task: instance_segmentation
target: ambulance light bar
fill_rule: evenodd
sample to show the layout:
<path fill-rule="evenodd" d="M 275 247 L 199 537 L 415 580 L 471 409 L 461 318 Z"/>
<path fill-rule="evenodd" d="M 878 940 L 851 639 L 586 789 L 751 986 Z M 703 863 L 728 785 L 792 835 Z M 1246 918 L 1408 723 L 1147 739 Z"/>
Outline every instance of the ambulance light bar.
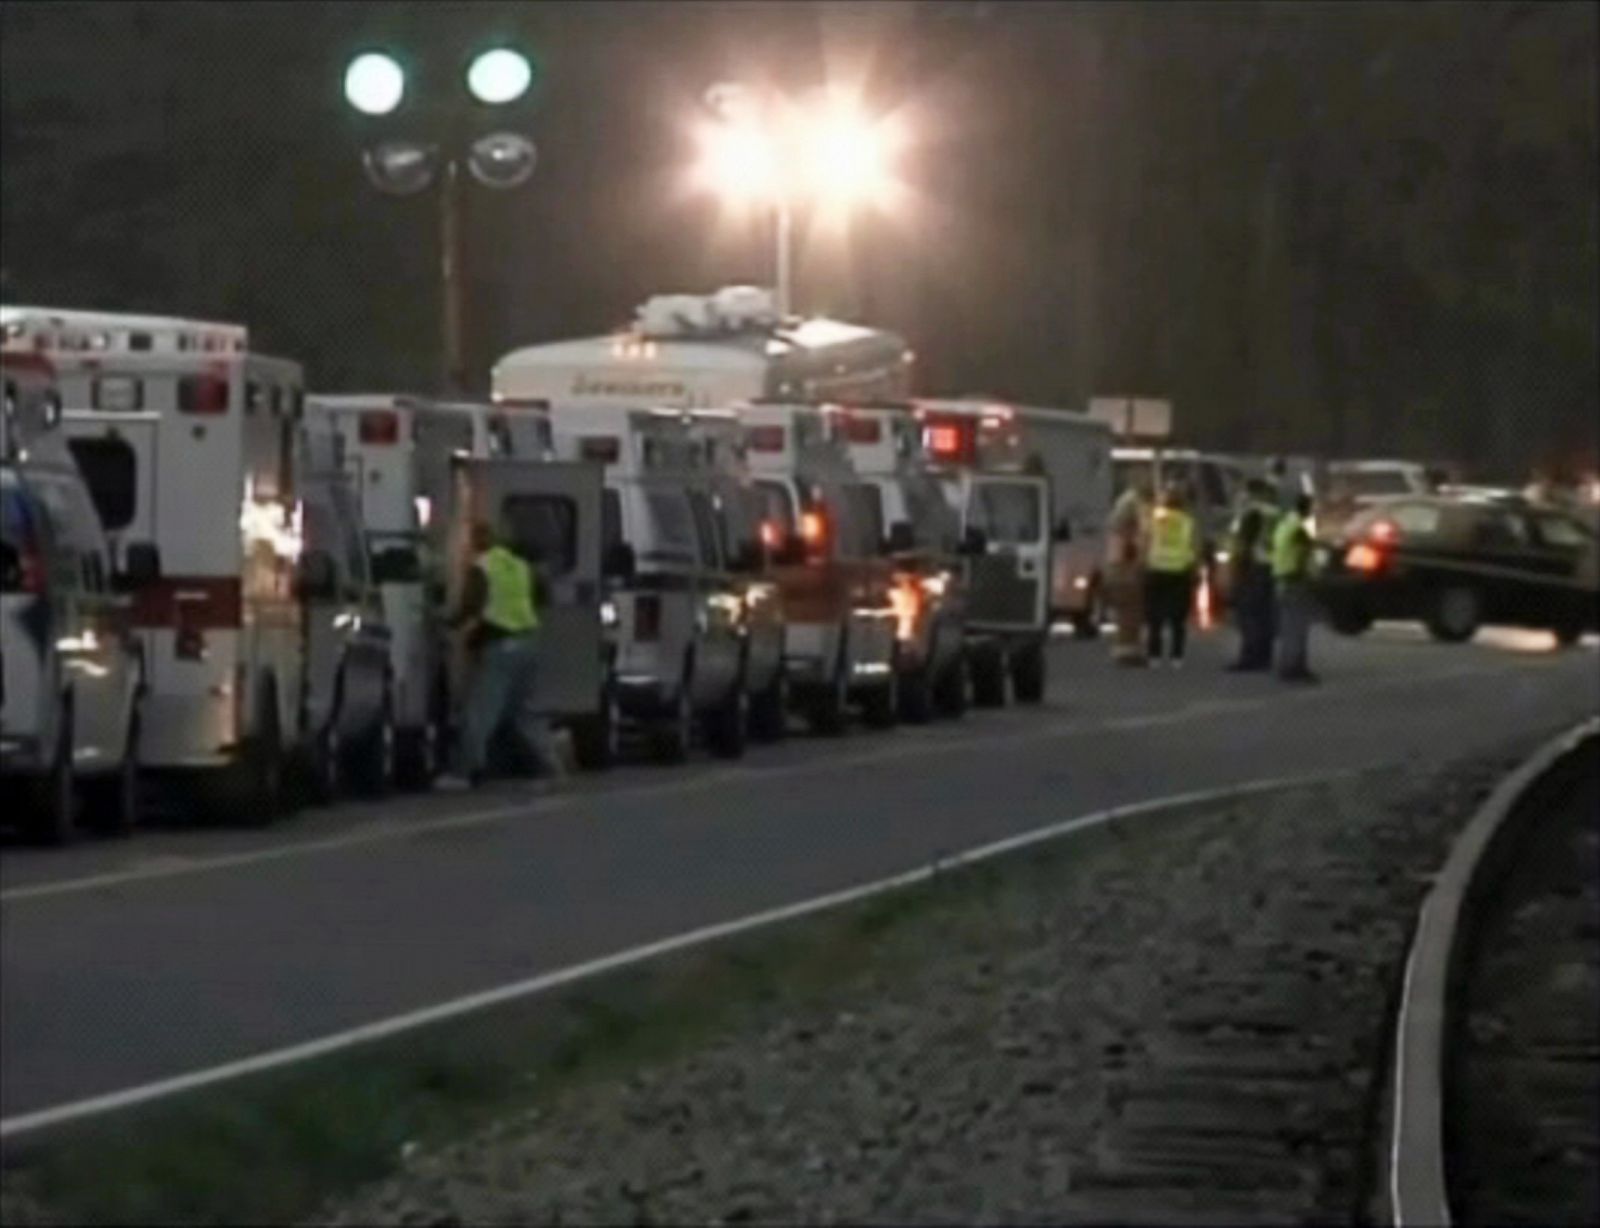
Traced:
<path fill-rule="evenodd" d="M 178 383 L 178 410 L 184 413 L 212 416 L 225 414 L 229 407 L 230 386 L 227 377 L 215 374 L 183 376 Z"/>
<path fill-rule="evenodd" d="M 786 444 L 786 431 L 782 425 L 756 425 L 749 428 L 747 434 L 747 445 L 749 450 L 759 452 L 782 452 Z"/>

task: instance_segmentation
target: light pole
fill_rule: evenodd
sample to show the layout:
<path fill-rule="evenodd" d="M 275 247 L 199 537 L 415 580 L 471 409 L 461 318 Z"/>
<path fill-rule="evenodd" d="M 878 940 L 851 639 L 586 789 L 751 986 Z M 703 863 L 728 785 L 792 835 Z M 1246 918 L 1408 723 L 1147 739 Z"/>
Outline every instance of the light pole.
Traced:
<path fill-rule="evenodd" d="M 796 205 L 803 203 L 847 209 L 882 197 L 889 182 L 889 143 L 882 125 L 867 120 L 840 98 L 824 96 L 799 104 L 775 94 L 760 94 L 738 83 L 720 83 L 707 90 L 703 100 L 713 119 L 701 129 L 700 184 L 731 203 L 764 205 L 771 208 L 775 241 L 774 270 L 774 304 L 781 317 L 793 310 L 793 248 Z"/>
<path fill-rule="evenodd" d="M 443 105 L 410 122 L 435 140 L 419 141 L 414 134 L 377 139 L 363 150 L 362 162 L 369 181 L 383 193 L 400 196 L 416 195 L 437 184 L 439 203 L 440 346 L 441 384 L 445 392 L 461 393 L 466 388 L 461 207 L 461 170 L 463 163 L 473 179 L 489 188 L 507 190 L 524 184 L 536 168 L 537 152 L 532 140 L 521 133 L 503 129 L 472 136 L 473 123 L 460 106 Z M 481 113 L 491 114 L 524 98 L 534 84 L 534 65 L 524 54 L 507 47 L 494 47 L 472 56 L 464 72 L 465 92 Z M 386 53 L 369 51 L 356 56 L 347 67 L 343 89 L 349 106 L 370 121 L 389 121 L 407 102 L 407 74 L 398 60 Z"/>

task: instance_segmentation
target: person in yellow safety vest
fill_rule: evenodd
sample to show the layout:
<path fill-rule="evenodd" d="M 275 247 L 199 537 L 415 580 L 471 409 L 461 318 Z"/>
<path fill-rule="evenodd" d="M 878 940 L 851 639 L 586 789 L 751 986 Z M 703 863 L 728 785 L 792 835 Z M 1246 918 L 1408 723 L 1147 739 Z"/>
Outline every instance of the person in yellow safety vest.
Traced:
<path fill-rule="evenodd" d="M 1143 555 L 1148 524 L 1148 485 L 1136 477 L 1117 498 L 1108 523 L 1106 572 L 1106 597 L 1114 620 L 1113 660 L 1118 666 L 1143 667 L 1146 663 L 1144 633 Z"/>
<path fill-rule="evenodd" d="M 1276 589 L 1279 618 L 1278 674 L 1285 681 L 1314 683 L 1319 680 L 1309 667 L 1309 634 L 1314 611 L 1314 599 L 1311 586 L 1311 541 L 1307 521 L 1312 509 L 1311 497 L 1302 493 L 1291 509 L 1279 519 L 1272 536 L 1272 573 Z"/>
<path fill-rule="evenodd" d="M 473 787 L 484 775 L 489 744 L 501 727 L 509 727 L 522 742 L 521 749 L 528 757 L 548 763 L 541 731 L 530 727 L 530 703 L 536 679 L 539 628 L 538 583 L 534 565 L 508 547 L 487 524 L 479 523 L 472 530 L 474 562 L 467 576 L 459 610 L 450 621 L 452 627 L 465 629 L 470 670 L 452 772 L 438 781 L 439 788 L 452 791 Z"/>
<path fill-rule="evenodd" d="M 1145 566 L 1145 600 L 1148 613 L 1148 657 L 1156 665 L 1169 660 L 1173 668 L 1181 668 L 1185 653 L 1188 623 L 1192 606 L 1200 556 L 1198 528 L 1187 508 L 1186 492 L 1176 483 L 1168 488 L 1152 517 Z"/>
<path fill-rule="evenodd" d="M 1232 525 L 1230 547 L 1233 575 L 1232 602 L 1240 637 L 1238 657 L 1227 669 L 1236 672 L 1264 671 L 1271 669 L 1276 628 L 1276 608 L 1272 570 L 1273 538 L 1279 514 L 1272 485 L 1260 478 L 1250 480 L 1246 502 Z"/>

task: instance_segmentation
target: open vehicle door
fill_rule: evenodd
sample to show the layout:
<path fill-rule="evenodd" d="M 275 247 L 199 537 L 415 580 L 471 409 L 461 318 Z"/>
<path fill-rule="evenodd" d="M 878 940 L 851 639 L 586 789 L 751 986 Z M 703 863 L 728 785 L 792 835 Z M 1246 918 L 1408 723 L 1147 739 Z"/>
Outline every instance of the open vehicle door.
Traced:
<path fill-rule="evenodd" d="M 983 535 L 984 551 L 970 560 L 967 623 L 972 629 L 1011 632 L 1039 631 L 1047 627 L 1051 562 L 1048 480 L 1037 476 L 969 474 L 962 481 L 962 527 L 964 535 L 974 530 Z"/>
<path fill-rule="evenodd" d="M 602 467 L 595 463 L 459 457 L 454 460 L 455 488 L 448 531 L 450 567 L 447 582 L 450 609 L 457 609 L 466 574 L 471 565 L 471 526 L 479 521 L 499 526 L 513 549 L 536 562 L 540 587 L 540 656 L 534 701 L 540 713 L 557 716 L 592 714 L 602 693 L 604 667 L 599 605 L 601 599 Z"/>

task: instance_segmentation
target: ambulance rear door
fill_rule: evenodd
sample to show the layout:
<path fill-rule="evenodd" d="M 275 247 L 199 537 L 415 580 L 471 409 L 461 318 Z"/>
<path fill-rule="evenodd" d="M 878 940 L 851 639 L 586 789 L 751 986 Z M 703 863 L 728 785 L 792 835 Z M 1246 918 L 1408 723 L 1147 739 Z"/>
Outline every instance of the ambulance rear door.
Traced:
<path fill-rule="evenodd" d="M 976 530 L 983 535 L 984 551 L 971 560 L 967 623 L 972 629 L 1003 632 L 1038 632 L 1047 628 L 1051 559 L 1049 483 L 1042 477 L 967 473 L 962 480 L 962 531 Z"/>
<path fill-rule="evenodd" d="M 603 654 L 600 617 L 603 468 L 598 463 L 535 461 L 512 458 L 455 458 L 455 491 L 448 531 L 448 589 L 450 609 L 458 608 L 467 570 L 472 566 L 471 529 L 479 521 L 498 526 L 510 547 L 536 561 L 540 582 L 540 658 L 534 706 L 552 716 L 582 715 L 596 711 L 603 685 Z"/>

